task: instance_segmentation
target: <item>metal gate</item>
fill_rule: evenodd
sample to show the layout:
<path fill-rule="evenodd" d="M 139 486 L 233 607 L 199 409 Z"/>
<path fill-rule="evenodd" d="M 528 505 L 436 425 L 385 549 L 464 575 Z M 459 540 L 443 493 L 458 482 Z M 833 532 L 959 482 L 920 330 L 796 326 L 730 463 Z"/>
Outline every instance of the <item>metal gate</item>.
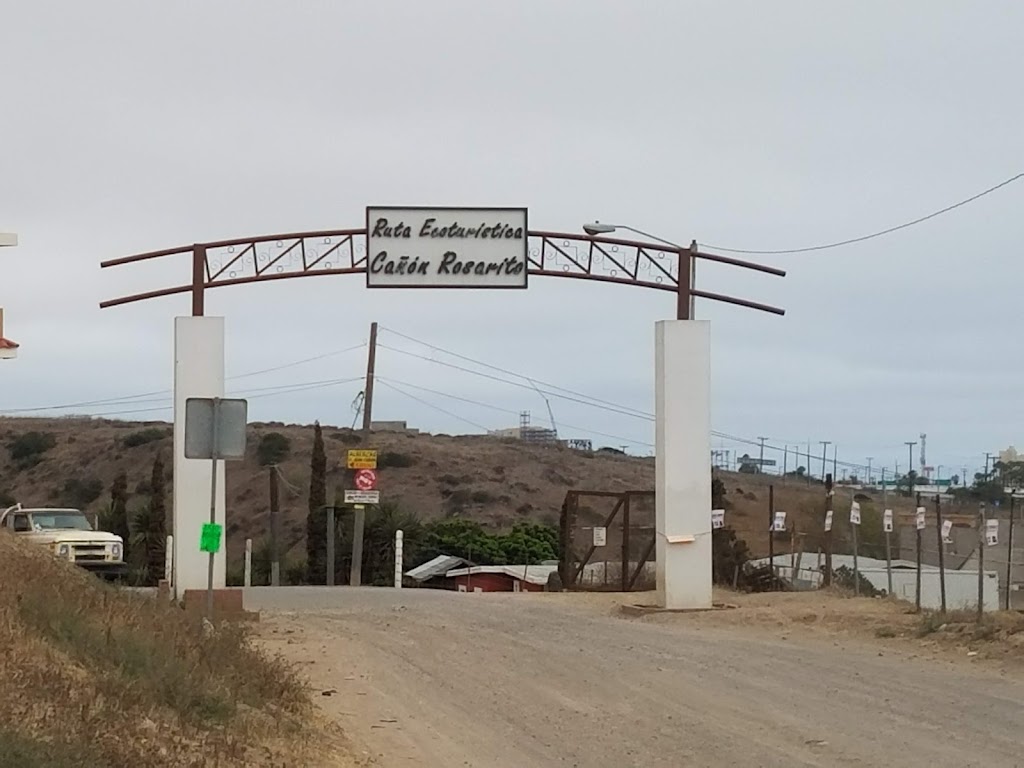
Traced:
<path fill-rule="evenodd" d="M 560 523 L 561 553 L 559 572 L 564 589 L 615 591 L 632 591 L 652 588 L 653 576 L 646 565 L 654 563 L 655 531 L 654 491 L 609 492 L 605 491 L 568 491 L 562 506 Z"/>

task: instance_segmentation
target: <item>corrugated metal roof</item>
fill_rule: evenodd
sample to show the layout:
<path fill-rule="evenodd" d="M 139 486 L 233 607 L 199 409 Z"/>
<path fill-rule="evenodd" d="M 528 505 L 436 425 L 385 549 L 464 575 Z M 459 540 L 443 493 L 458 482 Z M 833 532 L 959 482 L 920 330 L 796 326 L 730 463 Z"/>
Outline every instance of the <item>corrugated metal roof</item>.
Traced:
<path fill-rule="evenodd" d="M 441 555 L 429 561 L 406 572 L 404 575 L 417 581 L 425 581 L 434 577 L 444 575 L 450 570 L 466 564 L 465 559 L 455 556 Z"/>
<path fill-rule="evenodd" d="M 495 565 L 493 566 L 476 566 L 447 571 L 449 577 L 483 574 L 503 574 L 538 585 L 545 585 L 550 574 L 558 570 L 558 565 Z"/>

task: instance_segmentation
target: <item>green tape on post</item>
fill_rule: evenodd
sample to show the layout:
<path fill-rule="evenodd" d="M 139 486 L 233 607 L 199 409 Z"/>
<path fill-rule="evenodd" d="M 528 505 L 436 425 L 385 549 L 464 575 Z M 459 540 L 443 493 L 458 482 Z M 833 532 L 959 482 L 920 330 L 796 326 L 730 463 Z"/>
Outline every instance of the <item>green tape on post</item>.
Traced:
<path fill-rule="evenodd" d="M 202 527 L 200 545 L 200 551 L 210 553 L 216 553 L 220 551 L 223 527 L 219 524 L 211 523 L 204 523 Z"/>

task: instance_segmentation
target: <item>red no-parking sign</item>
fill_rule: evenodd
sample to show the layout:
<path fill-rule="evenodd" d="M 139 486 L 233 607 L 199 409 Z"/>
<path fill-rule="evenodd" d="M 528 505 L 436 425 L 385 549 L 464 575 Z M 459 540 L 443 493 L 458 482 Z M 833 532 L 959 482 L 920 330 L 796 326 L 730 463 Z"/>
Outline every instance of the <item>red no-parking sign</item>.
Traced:
<path fill-rule="evenodd" d="M 354 475 L 354 483 L 357 489 L 361 491 L 370 491 L 376 489 L 377 479 L 376 471 L 372 469 L 358 469 Z"/>

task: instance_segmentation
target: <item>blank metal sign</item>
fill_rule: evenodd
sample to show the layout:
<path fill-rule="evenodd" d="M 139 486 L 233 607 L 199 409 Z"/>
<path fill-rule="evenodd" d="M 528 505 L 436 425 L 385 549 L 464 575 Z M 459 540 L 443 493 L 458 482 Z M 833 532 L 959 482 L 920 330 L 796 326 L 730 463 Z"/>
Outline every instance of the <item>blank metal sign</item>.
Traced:
<path fill-rule="evenodd" d="M 186 402 L 184 450 L 187 459 L 241 459 L 245 457 L 247 413 L 247 403 L 246 399 L 226 398 L 187 398 Z M 213 443 L 215 410 L 217 414 L 217 447 Z"/>

